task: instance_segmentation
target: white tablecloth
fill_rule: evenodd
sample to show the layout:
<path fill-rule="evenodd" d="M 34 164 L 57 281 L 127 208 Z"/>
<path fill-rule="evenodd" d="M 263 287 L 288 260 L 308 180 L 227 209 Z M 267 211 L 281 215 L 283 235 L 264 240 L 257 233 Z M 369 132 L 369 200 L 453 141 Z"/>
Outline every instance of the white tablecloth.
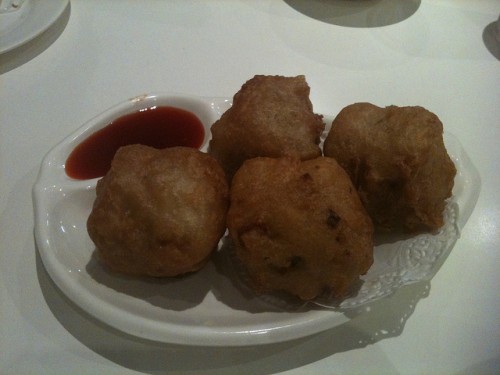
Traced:
<path fill-rule="evenodd" d="M 0 57 L 0 367 L 1 374 L 126 374 L 130 373 L 287 374 L 393 373 L 416 374 L 482 374 L 500 372 L 500 276 L 500 205 L 498 161 L 500 157 L 500 65 L 494 24 L 500 13 L 498 0 L 346 1 L 288 1 L 111 1 L 73 0 L 64 13 L 45 33 Z M 259 346 L 226 348 L 185 346 L 152 342 L 126 335 L 105 325 L 76 306 L 56 287 L 46 272 L 35 245 L 31 191 L 43 156 L 58 142 L 96 114 L 119 102 L 142 93 L 164 91 L 207 96 L 231 97 L 246 80 L 257 74 L 306 75 L 315 112 L 335 115 L 343 106 L 364 100 L 379 105 L 421 105 L 437 114 L 447 130 L 460 140 L 481 175 L 481 190 L 475 209 L 445 263 L 431 281 L 406 287 L 390 298 L 376 303 L 370 312 L 324 332 L 288 342 Z"/>

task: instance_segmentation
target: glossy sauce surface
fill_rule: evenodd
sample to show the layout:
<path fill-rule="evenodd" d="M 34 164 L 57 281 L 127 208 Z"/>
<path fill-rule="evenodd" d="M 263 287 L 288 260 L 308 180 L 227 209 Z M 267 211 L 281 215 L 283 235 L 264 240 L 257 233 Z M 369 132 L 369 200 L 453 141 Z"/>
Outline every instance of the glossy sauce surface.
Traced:
<path fill-rule="evenodd" d="M 199 148 L 203 143 L 205 134 L 203 125 L 196 115 L 188 111 L 176 107 L 160 106 L 145 109 L 118 118 L 103 128 L 94 133 L 77 146 L 71 153 L 66 161 L 65 168 L 66 174 L 71 178 L 83 180 L 104 176 L 110 168 L 115 152 L 122 146 L 133 144 L 142 144 L 160 149 L 169 147 L 180 146 Z"/>

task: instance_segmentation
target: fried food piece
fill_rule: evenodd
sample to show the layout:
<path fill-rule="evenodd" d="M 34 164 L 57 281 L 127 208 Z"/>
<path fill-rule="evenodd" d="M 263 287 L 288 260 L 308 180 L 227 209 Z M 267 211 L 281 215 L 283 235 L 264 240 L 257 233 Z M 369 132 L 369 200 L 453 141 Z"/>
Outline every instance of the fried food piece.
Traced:
<path fill-rule="evenodd" d="M 195 149 L 184 147 L 176 147 L 159 150 L 144 145 L 133 145 L 120 148 L 114 157 L 110 171 L 97 184 L 97 196 L 87 223 L 88 233 L 95 244 L 100 258 L 110 269 L 124 274 L 157 277 L 174 276 L 198 270 L 204 265 L 225 231 L 225 224 L 228 202 L 228 187 L 223 170 L 214 158 Z"/>
<path fill-rule="evenodd" d="M 320 136 L 325 127 L 321 116 L 313 113 L 313 108 L 309 98 L 310 89 L 304 76 L 291 77 L 258 75 L 245 83 L 240 90 L 234 95 L 232 107 L 224 113 L 220 119 L 213 124 L 211 128 L 212 138 L 210 142 L 209 151 L 222 165 L 230 179 L 243 162 L 247 159 L 259 156 L 278 157 L 288 155 L 297 156 L 303 160 L 314 158 L 321 155 Z"/>
<path fill-rule="evenodd" d="M 235 246 L 235 254 L 245 268 L 251 284 L 258 293 L 285 291 L 304 300 L 310 300 L 326 292 L 341 299 L 351 292 L 352 287 L 362 274 L 366 273 L 373 262 L 373 226 L 346 172 L 331 158 L 320 157 L 304 162 L 292 157 L 274 158 L 260 157 L 246 161 L 233 177 L 230 193 L 230 207 L 228 213 L 228 229 Z"/>
<path fill-rule="evenodd" d="M 324 143 L 324 155 L 335 158 L 348 173 L 376 227 L 386 230 L 394 230 L 404 228 L 410 232 L 435 231 L 444 224 L 443 215 L 446 199 L 451 196 L 456 169 L 445 148 L 443 140 L 443 125 L 436 115 L 421 107 L 401 107 L 391 106 L 383 108 L 367 103 L 358 103 L 345 107 L 333 121 L 331 129 Z"/>

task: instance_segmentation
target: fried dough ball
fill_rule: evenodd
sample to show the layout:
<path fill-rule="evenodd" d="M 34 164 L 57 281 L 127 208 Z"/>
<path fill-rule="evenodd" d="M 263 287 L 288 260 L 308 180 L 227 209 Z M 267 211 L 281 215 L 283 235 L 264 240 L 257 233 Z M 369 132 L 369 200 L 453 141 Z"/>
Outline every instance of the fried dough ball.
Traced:
<path fill-rule="evenodd" d="M 87 223 L 88 233 L 95 244 L 100 258 L 110 269 L 123 274 L 160 277 L 175 276 L 201 269 L 225 232 L 225 224 L 228 201 L 228 187 L 223 170 L 214 158 L 195 149 L 184 147 L 176 147 L 160 150 L 141 145 L 132 145 L 120 148 L 113 159 L 111 168 L 107 175 L 98 181 L 96 192 L 97 196 Z"/>
<path fill-rule="evenodd" d="M 285 291 L 304 300 L 311 300 L 325 292 L 337 298 L 348 296 L 360 275 L 367 272 L 373 262 L 373 226 L 348 176 L 334 159 L 322 157 L 304 161 L 289 157 L 275 158 L 260 157 L 246 161 L 233 177 L 230 193 L 230 207 L 228 213 L 228 230 L 234 244 L 235 254 L 246 270 L 250 283 L 258 293 Z"/>
<path fill-rule="evenodd" d="M 310 89 L 304 76 L 289 77 L 257 75 L 246 82 L 234 96 L 232 107 L 223 114 L 211 127 L 212 138 L 209 147 L 209 151 L 222 165 L 230 179 L 243 162 L 247 159 L 259 156 L 278 157 L 288 155 L 298 156 L 302 160 L 314 158 L 321 155 L 320 136 L 325 127 L 321 116 L 313 113 L 313 108 L 309 98 Z"/>
<path fill-rule="evenodd" d="M 336 159 L 349 174 L 369 214 L 377 228 L 385 230 L 397 230 L 404 229 L 411 232 L 435 231 L 444 224 L 443 214 L 446 199 L 451 196 L 456 169 L 445 148 L 443 140 L 443 125 L 436 115 L 421 107 L 400 107 L 392 106 L 381 108 L 369 103 L 356 103 L 343 109 L 334 120 L 330 131 L 324 143 L 324 154 Z"/>

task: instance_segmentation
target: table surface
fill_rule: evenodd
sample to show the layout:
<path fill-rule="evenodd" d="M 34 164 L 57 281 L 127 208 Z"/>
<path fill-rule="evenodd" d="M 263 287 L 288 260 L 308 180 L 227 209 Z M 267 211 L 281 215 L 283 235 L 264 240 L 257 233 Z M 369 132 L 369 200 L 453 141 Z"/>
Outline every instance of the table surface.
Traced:
<path fill-rule="evenodd" d="M 61 17 L 40 36 L 0 57 L 0 374 L 124 373 L 290 374 L 384 373 L 427 374 L 482 374 L 500 372 L 500 281 L 498 270 L 500 263 L 500 182 L 497 162 L 500 158 L 500 82 L 499 43 L 495 36 L 500 4 L 497 0 L 329 1 L 288 0 L 280 1 L 111 1 L 73 0 Z M 380 105 L 421 105 L 437 114 L 447 130 L 459 138 L 482 178 L 478 202 L 450 255 L 432 280 L 401 289 L 394 296 L 375 304 L 371 310 L 325 332 L 287 342 L 251 347 L 195 347 L 153 342 L 129 336 L 105 325 L 73 304 L 50 279 L 35 246 L 31 191 L 44 155 L 58 142 L 94 116 L 118 102 L 142 93 L 163 91 L 206 96 L 231 97 L 246 80 L 257 74 L 305 75 L 310 87 L 315 112 L 334 115 L 349 103 L 365 101 Z M 420 296 L 408 312 L 408 299 Z"/>

